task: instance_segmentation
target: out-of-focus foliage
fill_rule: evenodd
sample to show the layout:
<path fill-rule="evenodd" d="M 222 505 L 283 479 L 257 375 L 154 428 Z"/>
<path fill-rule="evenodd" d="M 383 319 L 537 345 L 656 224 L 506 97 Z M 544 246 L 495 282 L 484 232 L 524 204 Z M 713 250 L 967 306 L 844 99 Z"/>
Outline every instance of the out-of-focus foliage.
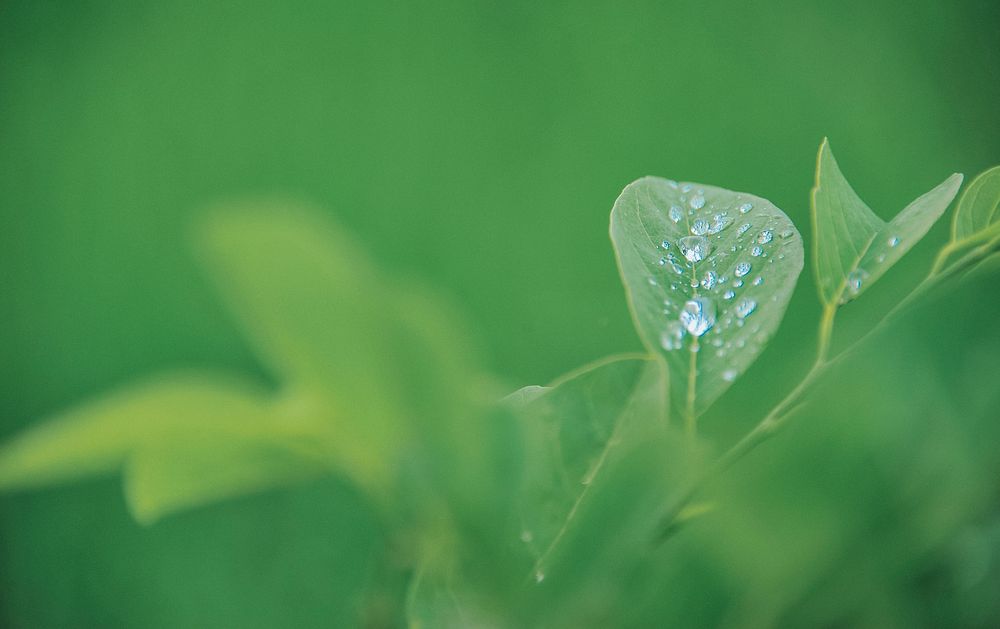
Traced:
<path fill-rule="evenodd" d="M 373 252 L 382 307 L 405 317 L 354 317 L 401 370 L 391 378 L 415 417 L 438 417 L 429 409 L 473 406 L 483 433 L 444 422 L 420 441 L 381 429 L 353 434 L 396 443 L 399 476 L 377 472 L 383 461 L 359 457 L 353 473 L 327 441 L 319 468 L 284 465 L 300 440 L 277 452 L 231 447 L 234 437 L 173 442 L 188 458 L 151 453 L 147 479 L 162 519 L 144 528 L 129 515 L 118 479 L 0 497 L 0 624 L 13 627 L 384 626 L 401 623 L 404 608 L 431 626 L 450 609 L 467 626 L 469 608 L 493 622 L 517 599 L 522 620 L 567 625 L 986 627 L 996 625 L 1000 561 L 995 374 L 1000 366 L 996 255 L 960 283 L 955 275 L 833 370 L 784 432 L 708 485 L 665 542 L 633 562 L 630 526 L 655 529 L 650 500 L 699 465 L 663 454 L 677 444 L 669 435 L 639 444 L 593 488 L 574 519 L 588 524 L 566 539 L 566 561 L 537 582 L 513 507 L 525 479 L 516 459 L 480 462 L 483 451 L 516 452 L 510 408 L 480 409 L 482 373 L 498 374 L 514 390 L 610 353 L 639 348 L 604 233 L 611 199 L 634 177 L 651 172 L 715 182 L 770 198 L 800 227 L 806 225 L 810 157 L 824 133 L 834 138 L 854 186 L 874 209 L 899 207 L 953 170 L 976 173 L 996 161 L 995 104 L 1000 98 L 995 8 L 989 3 L 919 0 L 903 8 L 850 0 L 835 4 L 434 3 L 430 5 L 251 2 L 236 8 L 210 3 L 12 2 L 0 6 L 0 383 L 0 434 L 4 443 L 25 427 L 126 384 L 191 366 L 203 373 L 243 373 L 238 389 L 283 414 L 314 408 L 295 369 L 255 342 L 248 310 L 227 310 L 209 283 L 185 244 L 203 209 L 228 198 L 305 198 L 330 211 Z M 698 422 L 703 439 L 723 448 L 750 429 L 804 371 L 816 318 L 811 276 L 805 275 L 774 341 Z M 930 244 L 918 246 L 837 321 L 846 341 L 865 332 L 929 263 Z M 455 306 L 412 290 L 414 276 L 458 295 L 479 339 L 468 341 Z M 105 444 L 91 470 L 118 468 L 126 443 Z M 281 469 L 290 483 L 251 495 L 239 495 Z M 362 277 L 370 267 L 356 247 L 335 247 Z M 420 548 L 386 521 L 423 531 Z M 304 326 L 318 322 L 271 293 Z M 925 239 L 937 245 L 947 237 L 939 224 Z M 607 545 L 603 529 L 625 531 Z M 63 435 L 72 450 L 88 441 Z"/>

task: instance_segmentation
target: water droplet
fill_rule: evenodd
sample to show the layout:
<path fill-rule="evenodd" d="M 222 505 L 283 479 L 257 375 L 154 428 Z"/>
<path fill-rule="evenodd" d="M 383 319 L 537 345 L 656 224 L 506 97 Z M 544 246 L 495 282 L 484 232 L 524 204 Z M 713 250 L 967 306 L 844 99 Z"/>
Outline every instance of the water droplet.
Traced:
<path fill-rule="evenodd" d="M 738 230 L 738 235 L 742 235 L 746 233 L 751 227 L 751 224 L 747 223 L 743 223 Z"/>
<path fill-rule="evenodd" d="M 655 278 L 651 277 L 648 277 L 647 280 L 648 284 L 652 286 L 657 286 L 658 284 Z"/>
<path fill-rule="evenodd" d="M 752 248 L 751 253 L 751 255 L 757 257 L 761 256 L 763 253 L 763 249 L 760 245 L 756 245 Z"/>
<path fill-rule="evenodd" d="M 743 319 L 753 313 L 757 305 L 756 301 L 749 299 L 744 299 L 736 305 L 736 312 L 737 316 Z"/>
<path fill-rule="evenodd" d="M 529 543 L 533 541 L 533 536 L 532 532 L 528 530 L 521 531 L 520 537 L 521 541 L 525 543 Z"/>
<path fill-rule="evenodd" d="M 667 263 L 668 262 L 667 258 L 663 257 L 661 257 L 660 259 L 659 257 L 658 264 L 661 266 L 665 266 Z"/>
<path fill-rule="evenodd" d="M 698 236 L 702 236 L 709 232 L 711 228 L 710 224 L 706 220 L 702 219 L 699 219 L 694 221 L 691 225 L 691 233 Z"/>
<path fill-rule="evenodd" d="M 544 582 L 545 577 L 544 573 L 540 571 L 536 571 L 534 575 L 534 577 L 536 584 L 540 584 L 543 580 Z"/>
<path fill-rule="evenodd" d="M 720 232 L 730 225 L 732 221 L 726 213 L 718 213 L 713 216 L 713 222 L 709 231 L 710 233 L 715 234 Z"/>
<path fill-rule="evenodd" d="M 766 244 L 770 243 L 773 239 L 773 232 L 770 230 L 763 230 L 757 237 L 757 244 Z"/>
<path fill-rule="evenodd" d="M 860 292 L 864 282 L 868 275 L 867 272 L 861 269 L 856 269 L 847 275 L 847 290 L 851 298 L 852 297 L 857 296 Z"/>
<path fill-rule="evenodd" d="M 724 293 L 723 297 L 728 300 L 734 298 L 736 293 L 732 290 L 728 290 Z"/>
<path fill-rule="evenodd" d="M 680 207 L 675 205 L 671 206 L 668 212 L 669 218 L 675 223 L 677 223 L 683 219 L 683 213 Z"/>
<path fill-rule="evenodd" d="M 728 382 L 734 381 L 738 375 L 738 372 L 734 369 L 726 369 L 722 374 L 723 379 Z"/>
<path fill-rule="evenodd" d="M 742 277 L 748 274 L 752 270 L 752 265 L 748 262 L 744 261 L 737 264 L 735 268 L 734 273 L 737 277 Z"/>
<path fill-rule="evenodd" d="M 670 187 L 675 189 L 679 187 L 676 181 L 672 180 L 667 180 L 666 182 Z"/>
<path fill-rule="evenodd" d="M 694 209 L 701 209 L 705 204 L 705 199 L 702 195 L 697 195 L 692 197 L 690 201 L 690 206 Z"/>
<path fill-rule="evenodd" d="M 681 187 L 682 192 L 686 193 L 691 191 L 693 187 L 692 184 L 685 184 Z"/>
<path fill-rule="evenodd" d="M 889 247 L 895 247 L 899 244 L 900 240 L 897 236 L 894 236 L 890 237 L 887 243 Z"/>
<path fill-rule="evenodd" d="M 679 317 L 679 321 L 690 334 L 696 337 L 699 337 L 706 333 L 716 323 L 716 308 L 714 302 L 710 299 L 706 297 L 695 297 L 685 303 Z"/>
<path fill-rule="evenodd" d="M 660 340 L 661 347 L 665 350 L 670 351 L 682 348 L 682 343 L 684 331 L 679 321 L 672 321 L 667 324 L 666 329 L 661 333 Z"/>
<path fill-rule="evenodd" d="M 790 229 L 785 229 L 787 230 L 783 230 L 780 234 L 781 238 L 786 239 L 792 236 L 794 232 Z"/>
<path fill-rule="evenodd" d="M 733 281 L 732 286 L 736 288 L 742 287 L 744 285 L 744 281 L 741 279 L 737 279 Z"/>
<path fill-rule="evenodd" d="M 749 212 L 753 209 L 753 205 L 750 203 L 744 203 L 746 204 L 742 204 L 739 208 L 740 213 L 745 214 Z"/>
<path fill-rule="evenodd" d="M 707 290 L 711 290 L 716 284 L 718 280 L 716 273 L 712 271 L 708 271 L 705 275 L 701 282 L 701 286 L 702 286 Z"/>
<path fill-rule="evenodd" d="M 670 242 L 666 240 L 662 240 L 660 244 L 661 248 L 667 251 L 670 247 Z"/>
<path fill-rule="evenodd" d="M 760 286 L 763 282 L 763 276 L 758 276 L 754 279 L 753 284 L 755 286 Z"/>
<path fill-rule="evenodd" d="M 709 255 L 710 249 L 710 242 L 703 236 L 698 235 L 682 237 L 678 242 L 681 252 L 689 262 L 699 262 L 705 259 Z"/>

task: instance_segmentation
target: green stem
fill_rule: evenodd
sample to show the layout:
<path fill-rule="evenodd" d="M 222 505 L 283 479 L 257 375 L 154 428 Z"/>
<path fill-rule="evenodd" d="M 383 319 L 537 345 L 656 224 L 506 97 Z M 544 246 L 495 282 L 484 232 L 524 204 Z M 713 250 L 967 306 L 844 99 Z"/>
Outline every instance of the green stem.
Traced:
<path fill-rule="evenodd" d="M 831 359 L 829 354 L 835 318 L 838 307 L 836 303 L 825 305 L 820 320 L 818 335 L 816 360 L 802 379 L 754 428 L 716 460 L 707 471 L 693 480 L 668 509 L 661 523 L 660 541 L 668 534 L 677 515 L 706 482 L 722 472 L 776 433 L 794 414 L 795 405 L 817 380 L 830 368 L 852 353 L 868 339 L 882 330 L 908 306 L 939 283 L 991 251 L 990 246 L 985 245 L 976 248 L 951 265 L 945 273 L 940 272 L 950 252 L 949 246 L 943 248 L 926 278 L 901 300 L 874 326 Z"/>

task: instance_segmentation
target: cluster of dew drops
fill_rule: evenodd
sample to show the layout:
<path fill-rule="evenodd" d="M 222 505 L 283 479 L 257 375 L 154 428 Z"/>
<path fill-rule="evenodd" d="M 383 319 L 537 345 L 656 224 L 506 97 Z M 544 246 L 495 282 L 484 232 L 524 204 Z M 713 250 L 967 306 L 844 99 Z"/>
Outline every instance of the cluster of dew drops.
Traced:
<path fill-rule="evenodd" d="M 720 359 L 735 347 L 744 348 L 748 337 L 741 334 L 739 340 L 724 341 L 721 332 L 733 326 L 744 328 L 758 308 L 758 302 L 750 296 L 742 295 L 751 286 L 760 286 L 765 282 L 764 267 L 785 255 L 775 250 L 775 246 L 795 233 L 789 228 L 777 234 L 769 228 L 754 230 L 746 215 L 754 209 L 753 202 L 742 202 L 738 197 L 736 211 L 723 210 L 713 213 L 710 204 L 707 213 L 704 191 L 689 184 L 680 185 L 670 180 L 669 185 L 680 190 L 679 204 L 670 205 L 665 214 L 675 225 L 684 222 L 689 234 L 677 238 L 675 242 L 665 239 L 660 242 L 656 251 L 656 263 L 660 266 L 672 270 L 676 277 L 668 277 L 669 290 L 680 290 L 682 283 L 688 283 L 694 293 L 676 313 L 670 300 L 664 300 L 663 313 L 668 319 L 660 338 L 661 346 L 668 351 L 682 349 L 686 335 L 693 339 L 687 346 L 696 353 L 700 348 L 699 340 L 714 329 L 709 342 Z M 724 231 L 732 227 L 736 230 L 736 241 L 729 250 L 720 252 L 706 264 L 707 269 L 697 268 L 698 263 L 708 260 Z M 719 263 L 731 255 L 739 259 L 728 272 Z M 734 380 L 739 373 L 734 369 L 726 369 L 722 375 L 728 381 Z M 751 336 L 759 333 L 759 326 L 749 326 Z M 721 298 L 723 314 L 719 317 L 717 303 Z M 647 279 L 651 285 L 658 285 L 657 279 L 651 276 Z M 767 339 L 759 338 L 758 342 L 762 343 Z"/>

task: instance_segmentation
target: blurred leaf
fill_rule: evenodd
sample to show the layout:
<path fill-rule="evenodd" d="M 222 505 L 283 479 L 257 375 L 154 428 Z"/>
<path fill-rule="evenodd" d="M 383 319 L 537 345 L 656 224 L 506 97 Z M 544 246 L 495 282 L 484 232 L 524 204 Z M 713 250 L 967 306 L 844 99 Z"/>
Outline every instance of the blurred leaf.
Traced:
<path fill-rule="evenodd" d="M 394 352 L 386 334 L 393 312 L 380 281 L 364 253 L 330 224 L 294 204 L 239 205 L 215 212 L 200 233 L 203 252 L 217 283 L 262 359 L 282 382 L 323 398 L 336 439 L 332 443 L 338 457 L 355 480 L 376 493 L 384 493 L 391 482 L 391 462 L 406 432 L 399 427 L 405 414 L 403 401 L 386 377 L 394 371 Z"/>
<path fill-rule="evenodd" d="M 977 176 L 964 190 L 957 205 L 953 219 L 952 230 L 952 246 L 970 245 L 988 240 L 1000 234 L 1000 166 L 995 166 Z"/>
<path fill-rule="evenodd" d="M 468 602 L 458 594 L 453 565 L 443 565 L 440 559 L 431 558 L 423 564 L 411 581 L 406 598 L 406 621 L 408 629 L 461 629 L 467 627 L 490 627 L 495 625 L 484 623 L 482 618 L 478 617 L 476 608 L 469 607 Z"/>
<path fill-rule="evenodd" d="M 611 218 L 611 235 L 635 323 L 642 340 L 651 352 L 665 357 L 669 366 L 673 409 L 690 419 L 704 411 L 752 364 L 779 325 L 803 264 L 803 249 L 800 235 L 786 215 L 763 198 L 709 186 L 646 177 L 628 185 L 616 201 Z"/>
<path fill-rule="evenodd" d="M 501 542 L 507 553 L 496 560 L 490 570 L 507 578 L 506 583 L 483 583 L 465 573 L 433 568 L 440 563 L 437 552 L 425 564 L 420 583 L 411 592 L 411 620 L 429 626 L 470 626 L 504 626 L 582 626 L 579 622 L 592 607 L 580 593 L 614 580 L 619 571 L 637 565 L 648 553 L 663 506 L 682 485 L 684 474 L 696 472 L 688 441 L 668 430 L 668 379 L 661 359 L 639 355 L 611 357 L 567 374 L 548 387 L 526 387 L 505 398 L 501 405 L 514 411 L 526 442 L 516 505 L 517 521 Z M 602 606 L 621 601 L 618 588 L 608 588 L 598 599 Z M 599 541 L 600 551 L 591 546 Z"/>
<path fill-rule="evenodd" d="M 300 482 L 333 471 L 317 426 L 291 421 L 287 416 L 272 422 L 269 417 L 257 422 L 251 416 L 221 418 L 214 417 L 197 428 L 174 432 L 142 443 L 131 453 L 125 467 L 125 494 L 132 513 L 139 522 L 150 523 L 167 514 L 239 495 Z"/>
<path fill-rule="evenodd" d="M 13 489 L 38 486 L 74 480 L 91 475 L 116 472 L 132 452 L 143 444 L 161 441 L 171 434 L 198 430 L 204 425 L 214 423 L 231 426 L 264 425 L 274 420 L 264 394 L 242 383 L 209 374 L 188 374 L 159 378 L 83 405 L 51 420 L 30 428 L 0 449 L 0 488 Z"/>
<path fill-rule="evenodd" d="M 812 193 L 815 268 L 820 298 L 824 304 L 843 304 L 857 297 L 869 287 L 922 238 L 954 198 L 962 182 L 961 174 L 954 174 L 936 187 L 913 201 L 888 223 L 880 219 L 857 195 L 843 176 L 825 138 L 818 152 L 815 184 Z"/>
<path fill-rule="evenodd" d="M 655 360 L 631 357 L 612 357 L 566 375 L 542 393 L 523 403 L 520 415 L 525 434 L 534 439 L 525 461 L 527 483 L 520 496 L 521 540 L 535 557 L 539 571 L 544 569 L 544 561 L 570 526 L 595 477 L 606 471 L 605 465 L 612 450 L 623 445 L 622 440 L 665 430 L 667 419 L 667 382 L 664 365 Z"/>

